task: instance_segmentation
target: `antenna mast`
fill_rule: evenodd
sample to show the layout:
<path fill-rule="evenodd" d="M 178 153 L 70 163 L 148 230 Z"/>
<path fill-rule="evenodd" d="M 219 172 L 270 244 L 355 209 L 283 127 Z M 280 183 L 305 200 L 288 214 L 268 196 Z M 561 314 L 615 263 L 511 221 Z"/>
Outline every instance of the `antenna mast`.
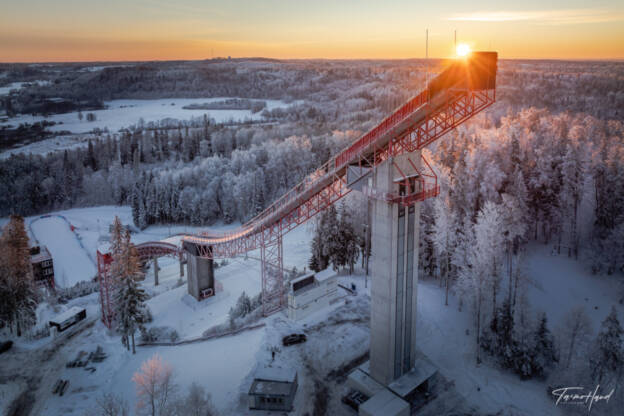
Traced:
<path fill-rule="evenodd" d="M 428 73 L 429 69 L 428 52 L 428 29 L 426 29 L 426 83 L 425 87 L 428 87 Z"/>

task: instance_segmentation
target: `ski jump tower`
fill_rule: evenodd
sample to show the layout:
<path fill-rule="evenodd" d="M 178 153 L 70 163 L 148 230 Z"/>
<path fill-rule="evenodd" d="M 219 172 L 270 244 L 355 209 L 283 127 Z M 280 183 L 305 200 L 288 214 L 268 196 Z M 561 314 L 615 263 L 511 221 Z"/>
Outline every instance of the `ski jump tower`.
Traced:
<path fill-rule="evenodd" d="M 418 253 L 420 202 L 439 193 L 436 175 L 421 154 L 421 150 L 457 126 L 495 102 L 497 56 L 496 52 L 474 52 L 465 58 L 454 60 L 418 94 L 365 134 L 314 172 L 257 216 L 237 229 L 227 233 L 204 232 L 183 237 L 186 255 L 208 259 L 229 257 L 257 249 L 261 252 L 263 312 L 268 315 L 281 309 L 284 305 L 282 236 L 334 203 L 353 190 L 359 190 L 373 200 L 372 247 L 373 251 L 370 374 L 378 383 L 386 385 L 414 367 L 415 359 Z"/>
<path fill-rule="evenodd" d="M 372 257 L 370 373 L 374 380 L 386 385 L 413 367 L 415 358 L 415 345 L 418 269 L 418 253 L 420 202 L 406 203 L 397 203 L 377 199 L 372 202 L 371 223 Z M 410 154 L 400 155 L 379 166 L 372 175 L 372 187 L 387 193 L 401 195 L 408 193 L 420 192 L 419 170 L 415 162 L 420 162 L 420 149 Z"/>

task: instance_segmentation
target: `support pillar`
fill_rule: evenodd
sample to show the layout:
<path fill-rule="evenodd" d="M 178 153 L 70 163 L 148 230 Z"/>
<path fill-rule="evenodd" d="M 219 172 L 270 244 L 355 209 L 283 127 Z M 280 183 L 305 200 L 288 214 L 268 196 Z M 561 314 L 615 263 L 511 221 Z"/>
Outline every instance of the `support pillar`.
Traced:
<path fill-rule="evenodd" d="M 184 266 L 186 263 L 186 261 L 183 253 L 181 253 L 179 257 L 180 277 L 180 278 L 184 277 Z"/>
<path fill-rule="evenodd" d="M 416 351 L 416 330 L 419 226 L 420 202 L 407 207 L 381 200 L 373 200 L 372 205 L 372 247 L 371 320 L 370 375 L 379 383 L 386 385 L 410 370 L 414 366 Z M 403 174 L 409 175 L 415 173 L 407 158 L 420 161 L 419 152 L 390 159 L 376 168 L 373 174 L 373 186 L 376 190 L 396 194 L 401 192 L 397 179 Z"/>
<path fill-rule="evenodd" d="M 199 252 L 195 244 L 184 242 L 184 248 L 186 259 L 188 276 L 187 279 L 188 293 L 198 300 L 202 300 L 215 294 L 214 268 L 214 263 L 211 257 L 203 257 L 199 256 Z M 207 252 L 209 256 L 212 256 L 212 247 L 209 247 Z"/>
<path fill-rule="evenodd" d="M 153 261 L 154 277 L 154 282 L 155 286 L 158 286 L 159 284 L 158 274 L 159 270 L 158 263 L 158 259 L 157 257 L 153 257 Z"/>
<path fill-rule="evenodd" d="M 262 244 L 261 249 L 261 263 L 262 285 L 262 299 L 263 315 L 268 316 L 280 310 L 284 304 L 283 275 L 283 253 L 282 238 L 280 234 L 275 242 L 268 244 Z"/>

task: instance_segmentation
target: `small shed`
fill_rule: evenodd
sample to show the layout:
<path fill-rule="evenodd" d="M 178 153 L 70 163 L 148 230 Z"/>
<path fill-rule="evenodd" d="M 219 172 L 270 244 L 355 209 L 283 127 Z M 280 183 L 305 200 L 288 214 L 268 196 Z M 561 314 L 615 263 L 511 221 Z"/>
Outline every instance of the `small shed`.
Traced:
<path fill-rule="evenodd" d="M 297 374 L 295 370 L 291 368 L 267 366 L 257 369 L 248 394 L 250 410 L 265 410 L 284 411 L 288 412 L 293 410 L 293 403 L 298 385 L 297 380 Z"/>

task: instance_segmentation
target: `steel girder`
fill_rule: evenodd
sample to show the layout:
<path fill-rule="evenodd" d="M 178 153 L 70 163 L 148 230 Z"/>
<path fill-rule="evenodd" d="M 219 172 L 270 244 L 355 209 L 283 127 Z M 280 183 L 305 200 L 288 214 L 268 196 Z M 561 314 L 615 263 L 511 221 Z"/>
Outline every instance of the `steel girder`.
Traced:
<path fill-rule="evenodd" d="M 267 316 L 281 309 L 285 302 L 284 298 L 285 294 L 283 284 L 283 250 L 282 237 L 278 236 L 276 241 L 266 244 L 262 244 L 260 248 L 261 254 L 262 293 L 262 301 L 263 315 Z"/>

